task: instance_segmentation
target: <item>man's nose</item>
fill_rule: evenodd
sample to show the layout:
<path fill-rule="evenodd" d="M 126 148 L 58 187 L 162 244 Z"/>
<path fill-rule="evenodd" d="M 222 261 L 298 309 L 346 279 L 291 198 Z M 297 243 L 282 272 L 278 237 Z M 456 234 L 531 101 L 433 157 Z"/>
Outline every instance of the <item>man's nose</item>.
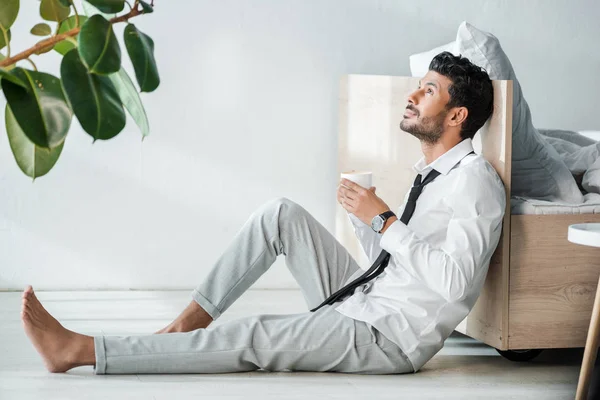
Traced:
<path fill-rule="evenodd" d="M 408 103 L 412 104 L 414 105 L 418 103 L 418 90 L 416 91 L 414 91 L 408 95 L 407 99 Z"/>

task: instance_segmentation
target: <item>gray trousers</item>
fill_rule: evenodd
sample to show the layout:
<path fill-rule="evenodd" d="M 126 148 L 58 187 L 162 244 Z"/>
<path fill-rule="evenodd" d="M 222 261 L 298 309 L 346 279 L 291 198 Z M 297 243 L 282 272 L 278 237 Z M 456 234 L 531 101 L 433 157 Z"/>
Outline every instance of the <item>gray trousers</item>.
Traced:
<path fill-rule="evenodd" d="M 392 374 L 413 372 L 412 366 L 400 349 L 369 324 L 345 316 L 334 309 L 338 304 L 325 306 L 315 312 L 283 315 L 260 315 L 243 318 L 185 333 L 156 334 L 137 336 L 94 336 L 96 363 L 95 374 L 194 373 L 219 373 L 249 371 L 261 369 L 269 371 L 324 371 L 369 374 Z M 360 275 L 362 270 L 344 247 L 312 215 L 299 205 L 285 198 L 278 198 L 264 204 L 253 213 L 237 234 L 228 248 L 218 260 L 203 283 L 192 292 L 192 297 L 215 320 L 233 304 L 273 263 L 278 255 L 284 254 L 286 264 L 299 285 L 309 309 L 315 307 L 350 280 Z"/>

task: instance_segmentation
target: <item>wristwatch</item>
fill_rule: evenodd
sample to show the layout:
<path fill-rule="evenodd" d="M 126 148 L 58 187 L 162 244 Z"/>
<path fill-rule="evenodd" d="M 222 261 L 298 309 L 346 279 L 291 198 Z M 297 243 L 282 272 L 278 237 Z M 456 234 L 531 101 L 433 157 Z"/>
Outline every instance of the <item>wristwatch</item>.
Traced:
<path fill-rule="evenodd" d="M 374 217 L 371 222 L 371 227 L 375 232 L 380 233 L 380 232 L 383 228 L 384 227 L 386 222 L 390 217 L 395 216 L 395 213 L 391 211 L 387 211 Z"/>

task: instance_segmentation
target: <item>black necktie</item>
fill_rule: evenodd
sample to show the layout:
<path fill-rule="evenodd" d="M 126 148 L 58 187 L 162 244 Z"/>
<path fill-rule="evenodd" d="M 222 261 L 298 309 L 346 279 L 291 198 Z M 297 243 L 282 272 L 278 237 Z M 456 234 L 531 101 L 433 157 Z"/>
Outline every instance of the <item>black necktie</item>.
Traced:
<path fill-rule="evenodd" d="M 311 310 L 312 313 L 327 304 L 333 304 L 347 294 L 352 292 L 355 288 L 369 281 L 382 273 L 389 263 L 390 255 L 387 251 L 383 250 L 382 251 L 372 266 L 362 275 L 330 296 L 322 303 L 317 307 Z M 441 173 L 433 169 L 421 183 L 421 174 L 417 175 L 410 192 L 409 197 L 402 215 L 400 219 L 402 223 L 407 224 L 412 216 L 415 210 L 417 200 L 422 191 L 425 186 L 436 178 Z"/>

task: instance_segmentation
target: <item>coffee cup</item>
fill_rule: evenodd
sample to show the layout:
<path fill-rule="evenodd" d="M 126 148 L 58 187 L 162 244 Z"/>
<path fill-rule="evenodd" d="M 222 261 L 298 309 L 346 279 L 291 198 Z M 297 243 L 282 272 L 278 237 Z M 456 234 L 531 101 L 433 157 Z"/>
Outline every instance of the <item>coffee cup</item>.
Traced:
<path fill-rule="evenodd" d="M 356 183 L 357 184 L 366 189 L 369 189 L 372 185 L 372 172 L 368 171 L 358 171 L 352 170 L 350 171 L 342 172 L 341 177 Z M 347 187 L 343 183 L 342 186 Z"/>

